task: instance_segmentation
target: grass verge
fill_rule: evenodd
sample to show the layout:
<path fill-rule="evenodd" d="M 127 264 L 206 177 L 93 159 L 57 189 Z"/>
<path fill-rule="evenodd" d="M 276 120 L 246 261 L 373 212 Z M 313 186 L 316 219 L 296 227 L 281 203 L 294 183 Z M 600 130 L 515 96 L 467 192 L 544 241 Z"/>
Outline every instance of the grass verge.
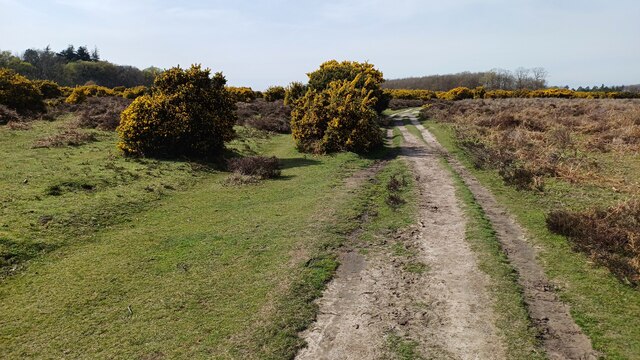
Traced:
<path fill-rule="evenodd" d="M 484 186 L 491 190 L 499 202 L 511 212 L 530 234 L 530 238 L 539 249 L 539 260 L 547 275 L 554 284 L 562 300 L 571 306 L 571 313 L 576 322 L 591 339 L 595 349 L 599 351 L 608 359 L 625 359 L 638 358 L 640 354 L 640 292 L 619 282 L 607 269 L 595 265 L 584 255 L 573 251 L 566 238 L 549 232 L 545 223 L 546 214 L 560 201 L 562 194 L 559 188 L 539 193 L 518 191 L 511 187 L 505 186 L 497 172 L 490 170 L 479 170 L 474 168 L 469 157 L 456 145 L 452 126 L 431 121 L 423 121 L 424 126 L 428 128 L 445 148 L 462 162 Z"/>
<path fill-rule="evenodd" d="M 0 129 L 0 147 L 10 155 L 1 181 L 14 191 L 2 195 L 3 213 L 13 217 L 3 219 L 3 234 L 17 244 L 43 243 L 57 245 L 22 262 L 28 265 L 0 282 L 0 358 L 84 358 L 291 358 L 302 343 L 296 334 L 314 318 L 316 309 L 312 302 L 336 269 L 335 250 L 362 208 L 362 198 L 345 188 L 342 179 L 374 162 L 356 155 L 308 156 L 295 152 L 290 136 L 277 136 L 256 140 L 252 136 L 231 145 L 241 151 L 279 157 L 283 166 L 281 178 L 246 186 L 226 186 L 226 174 L 193 163 L 125 159 L 114 154 L 114 133 L 97 133 L 98 141 L 79 147 L 31 149 L 32 140 L 55 132 L 59 122 L 39 123 L 25 133 Z M 45 225 L 38 221 L 41 215 L 53 215 Z M 53 195 L 45 195 L 51 185 L 59 185 Z"/>

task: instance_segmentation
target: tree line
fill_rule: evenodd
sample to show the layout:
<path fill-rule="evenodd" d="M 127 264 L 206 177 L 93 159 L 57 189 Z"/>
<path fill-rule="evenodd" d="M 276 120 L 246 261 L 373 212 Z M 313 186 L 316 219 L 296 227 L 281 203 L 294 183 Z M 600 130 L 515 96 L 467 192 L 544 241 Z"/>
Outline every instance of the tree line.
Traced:
<path fill-rule="evenodd" d="M 521 68 L 511 71 L 498 68 L 482 72 L 462 72 L 453 74 L 435 75 L 388 80 L 382 85 L 389 89 L 418 89 L 436 91 L 448 91 L 457 87 L 464 87 L 472 89 L 477 87 L 482 86 L 489 90 L 498 89 L 508 90 L 529 89 L 538 89 L 545 88 L 547 84 L 546 78 L 548 74 L 546 70 L 540 67 L 530 68 Z"/>
<path fill-rule="evenodd" d="M 142 85 L 147 86 L 152 85 L 155 78 L 162 70 L 158 68 L 152 67 L 141 70 L 134 66 L 118 65 L 100 59 L 99 51 L 96 47 L 91 51 L 85 46 L 81 46 L 76 49 L 74 45 L 70 45 L 57 53 L 48 46 L 43 49 L 28 49 L 18 55 L 14 55 L 9 51 L 0 51 L 0 68 L 8 68 L 32 80 L 51 80 L 63 86 L 73 86 L 89 84 L 94 84 L 112 88 L 118 86 L 133 87 Z"/>

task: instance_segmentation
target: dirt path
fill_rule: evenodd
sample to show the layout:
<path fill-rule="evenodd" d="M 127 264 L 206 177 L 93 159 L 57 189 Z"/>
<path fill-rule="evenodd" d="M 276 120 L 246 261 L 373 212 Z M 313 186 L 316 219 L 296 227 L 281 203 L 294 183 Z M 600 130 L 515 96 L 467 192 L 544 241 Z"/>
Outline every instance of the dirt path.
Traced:
<path fill-rule="evenodd" d="M 402 234 L 394 235 L 427 267 L 424 273 L 408 272 L 401 258 L 391 256 L 386 250 L 372 251 L 365 256 L 355 251 L 348 251 L 341 255 L 341 264 L 336 277 L 328 286 L 323 298 L 319 300 L 320 314 L 316 322 L 302 335 L 309 345 L 298 354 L 298 359 L 370 359 L 383 358 L 388 355 L 387 337 L 392 335 L 410 339 L 416 342 L 419 352 L 429 358 L 448 359 L 504 359 L 504 346 L 495 326 L 495 317 L 487 289 L 489 278 L 478 269 L 475 256 L 465 241 L 465 217 L 456 196 L 451 174 L 439 162 L 440 152 L 424 145 L 401 127 L 405 140 L 401 151 L 413 168 L 419 189 L 419 218 L 415 227 Z"/>
<path fill-rule="evenodd" d="M 519 275 L 519 282 L 523 290 L 530 317 L 537 328 L 543 341 L 543 346 L 550 359 L 596 359 L 598 355 L 593 351 L 589 337 L 583 334 L 570 315 L 569 308 L 559 300 L 553 288 L 536 258 L 536 251 L 532 244 L 526 239 L 524 231 L 507 213 L 497 202 L 491 193 L 478 182 L 460 162 L 448 155 L 446 151 L 437 141 L 434 136 L 419 123 L 416 113 L 409 112 L 404 114 L 420 131 L 428 147 L 443 154 L 454 169 L 461 177 L 485 212 L 486 216 L 490 220 L 500 242 L 507 255 L 510 262 Z"/>

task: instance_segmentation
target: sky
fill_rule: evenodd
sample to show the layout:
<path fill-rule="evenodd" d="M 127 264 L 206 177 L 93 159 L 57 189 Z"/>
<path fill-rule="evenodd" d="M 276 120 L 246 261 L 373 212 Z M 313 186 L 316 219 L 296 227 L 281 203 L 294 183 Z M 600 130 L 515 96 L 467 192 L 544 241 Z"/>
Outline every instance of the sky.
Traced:
<path fill-rule="evenodd" d="M 223 73 L 231 86 L 250 86 L 259 91 L 271 85 L 285 85 L 292 81 L 306 81 L 306 74 L 329 59 L 367 61 L 374 64 L 388 79 L 500 68 L 511 70 L 520 67 L 543 67 L 549 72 L 548 84 L 562 86 L 640 84 L 640 1 L 634 0 L 530 0 L 321 0 L 317 1 L 295 0 L 248 1 L 198 0 L 177 1 L 155 0 L 0 0 L 0 49 L 19 53 L 28 48 L 43 48 L 49 45 L 56 52 L 71 44 L 98 48 L 102 58 L 117 64 L 166 68 L 197 63 Z"/>

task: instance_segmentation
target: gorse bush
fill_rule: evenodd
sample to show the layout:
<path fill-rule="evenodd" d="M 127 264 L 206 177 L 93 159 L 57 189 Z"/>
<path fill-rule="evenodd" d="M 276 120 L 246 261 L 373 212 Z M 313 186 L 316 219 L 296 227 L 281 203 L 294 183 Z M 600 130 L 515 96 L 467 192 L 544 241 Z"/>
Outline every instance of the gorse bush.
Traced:
<path fill-rule="evenodd" d="M 471 90 L 465 87 L 458 87 L 445 92 L 442 96 L 442 98 L 446 100 L 454 101 L 468 99 L 473 99 L 474 97 L 474 92 Z"/>
<path fill-rule="evenodd" d="M 377 99 L 371 90 L 359 86 L 362 82 L 362 74 L 351 80 L 332 81 L 325 90 L 310 90 L 297 103 L 291 114 L 291 123 L 292 133 L 298 149 L 305 152 L 324 153 L 342 151 L 367 152 L 382 144 L 382 134 L 377 120 L 378 116 L 374 108 Z"/>
<path fill-rule="evenodd" d="M 62 90 L 58 84 L 52 81 L 44 80 L 37 80 L 33 81 L 36 86 L 43 96 L 44 99 L 53 99 L 62 96 L 63 94 Z"/>
<path fill-rule="evenodd" d="M 114 92 L 117 94 L 121 94 L 122 97 L 128 99 L 135 99 L 147 93 L 150 90 L 145 86 L 135 86 L 137 87 L 127 88 L 121 90 L 114 88 Z"/>
<path fill-rule="evenodd" d="M 257 97 L 255 92 L 249 87 L 227 87 L 227 90 L 233 98 L 235 102 L 244 102 L 246 103 L 254 101 Z"/>
<path fill-rule="evenodd" d="M 285 88 L 281 86 L 273 86 L 269 88 L 263 93 L 263 97 L 265 101 L 269 101 L 270 102 L 278 100 L 284 100 L 286 92 Z"/>
<path fill-rule="evenodd" d="M 332 82 L 337 81 L 352 81 L 358 79 L 354 86 L 357 88 L 363 88 L 372 92 L 372 97 L 376 99 L 373 104 L 374 111 L 381 112 L 386 109 L 391 98 L 383 92 L 381 85 L 384 81 L 383 73 L 375 68 L 373 64 L 350 61 L 339 62 L 335 60 L 331 60 L 322 64 L 318 70 L 307 74 L 309 78 L 308 86 L 310 90 L 322 91 L 329 88 Z"/>
<path fill-rule="evenodd" d="M 192 65 L 190 69 L 173 68 L 164 72 L 156 78 L 152 94 L 139 97 L 122 113 L 120 124 L 117 129 L 120 137 L 119 147 L 126 155 L 171 157 L 184 156 L 206 157 L 217 155 L 224 147 L 224 142 L 232 139 L 234 135 L 233 126 L 236 120 L 234 100 L 225 88 L 226 80 L 222 74 L 217 72 L 212 78 L 209 69 L 202 70 L 200 65 Z"/>
<path fill-rule="evenodd" d="M 12 70 L 0 68 L 0 104 L 16 111 L 20 114 L 25 114 L 35 112 L 45 112 L 45 107 L 42 94 L 36 85 L 25 77 L 16 73 Z"/>
<path fill-rule="evenodd" d="M 296 101 L 304 96 L 307 91 L 308 87 L 300 82 L 292 82 L 286 87 L 285 91 L 284 104 L 290 106 L 292 106 Z"/>

